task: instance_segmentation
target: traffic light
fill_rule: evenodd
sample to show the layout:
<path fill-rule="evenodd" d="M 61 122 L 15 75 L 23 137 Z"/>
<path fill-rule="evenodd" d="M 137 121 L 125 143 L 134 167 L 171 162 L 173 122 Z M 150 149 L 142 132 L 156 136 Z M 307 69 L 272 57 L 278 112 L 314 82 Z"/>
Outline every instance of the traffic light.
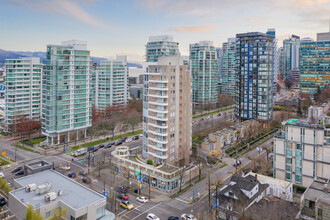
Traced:
<path fill-rule="evenodd" d="M 116 210 L 118 210 L 118 204 L 116 202 Z"/>

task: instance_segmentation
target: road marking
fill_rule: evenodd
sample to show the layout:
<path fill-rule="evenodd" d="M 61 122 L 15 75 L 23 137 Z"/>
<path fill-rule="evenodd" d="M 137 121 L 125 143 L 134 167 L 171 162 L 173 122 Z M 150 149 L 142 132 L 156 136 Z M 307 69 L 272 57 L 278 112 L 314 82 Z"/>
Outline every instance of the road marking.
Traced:
<path fill-rule="evenodd" d="M 183 202 L 187 204 L 189 204 L 189 202 L 176 198 L 175 199 L 182 202 Z"/>
<path fill-rule="evenodd" d="M 66 160 L 57 156 L 52 156 L 54 157 L 67 162 L 72 162 L 70 160 Z M 85 170 L 85 168 L 77 164 L 73 163 L 70 164 L 73 165 L 74 165 L 84 170 Z"/>
<path fill-rule="evenodd" d="M 127 214 L 130 212 L 134 211 L 135 210 L 140 211 L 137 209 L 143 205 L 145 204 L 142 204 L 138 206 L 137 207 L 130 210 L 126 209 L 118 214 L 119 215 L 124 212 L 127 211 L 125 212 L 127 213 L 123 214 L 123 216 Z"/>
<path fill-rule="evenodd" d="M 143 214 L 156 207 L 162 204 L 163 203 L 160 203 L 150 208 L 137 216 L 130 220 L 133 220 L 137 218 Z"/>

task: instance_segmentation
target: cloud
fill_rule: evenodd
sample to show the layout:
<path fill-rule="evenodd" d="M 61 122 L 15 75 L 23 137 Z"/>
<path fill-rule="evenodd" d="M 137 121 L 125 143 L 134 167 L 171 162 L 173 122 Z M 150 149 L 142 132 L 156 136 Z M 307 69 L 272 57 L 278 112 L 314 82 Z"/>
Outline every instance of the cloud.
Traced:
<path fill-rule="evenodd" d="M 63 15 L 70 16 L 85 23 L 99 28 L 106 29 L 109 27 L 102 22 L 96 17 L 90 14 L 83 9 L 80 5 L 82 4 L 87 5 L 91 5 L 95 3 L 95 0 L 7 0 L 7 3 L 19 7 L 26 8 L 34 12 L 42 12 L 46 13 L 50 12 L 55 14 L 59 14 Z"/>
<path fill-rule="evenodd" d="M 180 27 L 172 29 L 170 30 L 172 30 L 179 33 L 183 33 L 200 32 L 204 32 L 212 30 L 216 27 L 212 25 L 203 25 L 201 26 L 188 26 Z"/>

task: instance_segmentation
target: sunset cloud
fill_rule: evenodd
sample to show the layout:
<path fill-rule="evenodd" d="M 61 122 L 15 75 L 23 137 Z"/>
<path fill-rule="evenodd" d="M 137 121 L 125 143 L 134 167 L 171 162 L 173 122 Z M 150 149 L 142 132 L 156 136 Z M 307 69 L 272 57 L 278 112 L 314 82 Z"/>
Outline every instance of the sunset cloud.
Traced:
<path fill-rule="evenodd" d="M 182 33 L 200 32 L 205 32 L 213 30 L 215 27 L 212 25 L 203 25 L 201 26 L 187 26 L 175 28 L 173 29 L 175 32 Z"/>

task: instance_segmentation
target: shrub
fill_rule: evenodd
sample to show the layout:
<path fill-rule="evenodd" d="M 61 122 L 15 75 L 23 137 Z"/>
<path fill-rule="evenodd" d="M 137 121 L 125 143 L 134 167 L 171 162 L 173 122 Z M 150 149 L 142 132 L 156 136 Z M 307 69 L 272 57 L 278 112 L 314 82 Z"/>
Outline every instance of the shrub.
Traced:
<path fill-rule="evenodd" d="M 153 165 L 153 161 L 150 159 L 148 159 L 147 162 L 147 164 L 152 165 Z"/>

